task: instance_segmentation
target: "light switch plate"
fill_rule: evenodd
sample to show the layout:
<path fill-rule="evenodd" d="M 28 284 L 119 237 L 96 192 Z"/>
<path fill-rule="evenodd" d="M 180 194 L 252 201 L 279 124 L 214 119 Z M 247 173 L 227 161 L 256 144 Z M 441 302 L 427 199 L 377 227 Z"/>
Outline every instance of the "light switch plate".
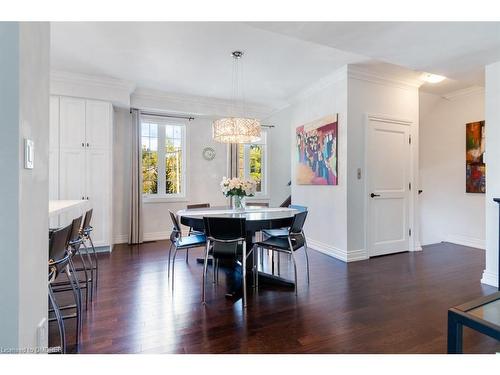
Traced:
<path fill-rule="evenodd" d="M 34 144 L 33 140 L 29 139 L 25 139 L 24 145 L 25 153 L 25 169 L 33 169 L 34 167 Z"/>

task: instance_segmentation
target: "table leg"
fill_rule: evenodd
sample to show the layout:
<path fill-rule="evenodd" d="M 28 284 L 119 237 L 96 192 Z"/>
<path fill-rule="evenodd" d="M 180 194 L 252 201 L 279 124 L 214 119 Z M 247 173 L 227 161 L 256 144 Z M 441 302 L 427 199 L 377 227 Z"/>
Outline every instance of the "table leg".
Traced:
<path fill-rule="evenodd" d="M 463 327 L 461 323 L 456 319 L 456 315 L 452 311 L 448 311 L 448 339 L 447 337 L 448 354 L 461 354 L 463 351 Z"/>

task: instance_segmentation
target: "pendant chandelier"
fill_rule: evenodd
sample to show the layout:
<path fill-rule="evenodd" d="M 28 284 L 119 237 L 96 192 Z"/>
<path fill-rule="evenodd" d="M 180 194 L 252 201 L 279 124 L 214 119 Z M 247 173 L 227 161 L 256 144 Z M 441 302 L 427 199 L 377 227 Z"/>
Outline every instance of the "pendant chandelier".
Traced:
<path fill-rule="evenodd" d="M 218 142 L 225 143 L 251 143 L 260 140 L 261 134 L 261 126 L 260 121 L 254 118 L 234 116 L 232 117 L 221 118 L 214 121 L 212 125 L 213 135 L 213 139 Z M 243 75 L 239 66 L 240 60 L 244 53 L 240 51 L 233 51 L 232 56 L 234 61 L 233 70 L 233 110 L 236 115 L 238 108 L 237 100 L 242 90 L 242 79 L 239 75 Z M 241 102 L 242 104 L 239 109 L 242 114 L 245 113 L 244 102 L 244 98 L 241 94 Z"/>

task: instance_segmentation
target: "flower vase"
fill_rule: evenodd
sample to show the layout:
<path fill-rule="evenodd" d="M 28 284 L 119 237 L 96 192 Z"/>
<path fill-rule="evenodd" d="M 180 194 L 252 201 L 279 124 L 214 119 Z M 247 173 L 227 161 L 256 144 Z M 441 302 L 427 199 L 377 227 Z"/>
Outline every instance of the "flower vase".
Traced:
<path fill-rule="evenodd" d="M 244 197 L 242 196 L 234 195 L 233 198 L 233 209 L 238 210 L 244 210 Z"/>

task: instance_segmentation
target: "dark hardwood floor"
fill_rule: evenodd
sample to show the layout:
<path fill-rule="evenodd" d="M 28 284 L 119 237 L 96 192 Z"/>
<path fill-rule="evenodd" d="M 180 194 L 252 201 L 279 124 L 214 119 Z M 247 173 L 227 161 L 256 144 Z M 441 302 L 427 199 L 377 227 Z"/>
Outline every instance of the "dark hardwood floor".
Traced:
<path fill-rule="evenodd" d="M 311 269 L 311 284 L 306 285 L 303 255 L 300 253 L 298 297 L 291 290 L 262 285 L 257 295 L 250 292 L 247 310 L 242 311 L 241 300 L 234 304 L 223 297 L 226 292 L 224 272 L 221 272 L 218 287 L 208 283 L 207 306 L 200 305 L 202 266 L 195 261 L 201 250 L 191 250 L 189 263 L 185 263 L 183 251 L 176 261 L 175 289 L 172 293 L 166 271 L 168 241 L 158 241 L 137 246 L 117 245 L 112 254 L 100 254 L 100 284 L 93 303 L 85 314 L 82 341 L 78 350 L 82 353 L 444 353 L 446 349 L 446 321 L 448 308 L 480 296 L 494 292 L 495 288 L 479 284 L 484 265 L 484 251 L 446 243 L 427 246 L 422 252 L 395 254 L 347 264 L 314 251 L 310 251 Z M 500 350 L 500 343 L 464 328 L 464 352 L 469 353 L 492 353 Z M 51 325 L 50 344 L 58 345 L 55 323 Z M 68 341 L 73 344 L 74 336 L 73 323 L 68 321 Z M 291 270 L 283 256 L 282 273 L 291 277 Z"/>

